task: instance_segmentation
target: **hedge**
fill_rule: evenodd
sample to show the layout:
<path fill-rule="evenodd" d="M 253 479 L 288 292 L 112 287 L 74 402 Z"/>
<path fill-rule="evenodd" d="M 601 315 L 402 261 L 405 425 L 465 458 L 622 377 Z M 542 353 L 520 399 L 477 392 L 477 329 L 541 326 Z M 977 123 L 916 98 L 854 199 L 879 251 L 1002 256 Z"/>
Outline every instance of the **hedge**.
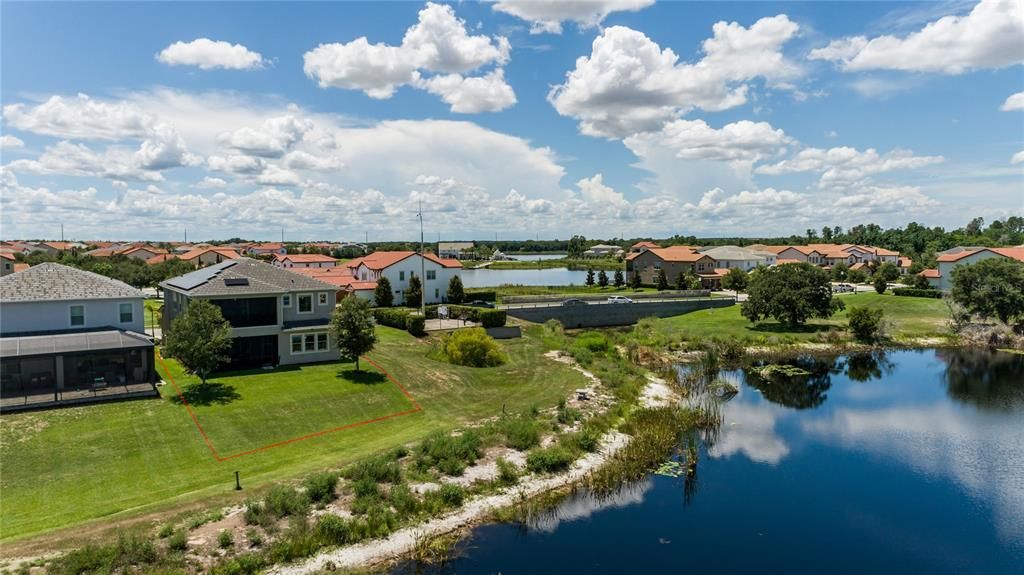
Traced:
<path fill-rule="evenodd" d="M 493 302 L 497 302 L 497 295 L 496 291 L 468 291 L 464 293 L 466 301 L 474 301 L 478 300 L 482 301 Z"/>
<path fill-rule="evenodd" d="M 500 327 L 505 325 L 507 320 L 507 314 L 505 310 L 501 310 L 468 306 L 456 305 L 451 304 L 447 306 L 450 317 L 463 317 L 475 323 L 480 323 L 484 328 L 495 327 Z M 437 305 L 426 307 L 426 315 L 428 319 L 437 319 Z"/>
<path fill-rule="evenodd" d="M 419 315 L 415 315 L 407 308 L 375 308 L 373 311 L 374 318 L 377 324 L 400 329 L 404 329 L 413 335 L 417 336 L 421 336 L 425 334 L 425 318 Z"/>
<path fill-rule="evenodd" d="M 942 297 L 942 293 L 938 290 L 932 289 L 902 288 L 897 288 L 892 290 L 894 295 L 899 296 L 933 298 L 938 299 Z"/>
<path fill-rule="evenodd" d="M 426 319 L 422 316 L 409 314 L 406 319 L 407 320 L 406 325 L 407 331 L 414 336 L 421 336 L 425 334 L 425 323 Z"/>

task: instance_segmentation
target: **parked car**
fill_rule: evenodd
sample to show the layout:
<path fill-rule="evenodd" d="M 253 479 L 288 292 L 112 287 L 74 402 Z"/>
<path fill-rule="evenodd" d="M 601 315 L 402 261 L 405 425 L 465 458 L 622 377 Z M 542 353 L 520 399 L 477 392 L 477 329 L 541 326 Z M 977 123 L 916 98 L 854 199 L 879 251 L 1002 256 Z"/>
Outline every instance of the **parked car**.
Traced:
<path fill-rule="evenodd" d="M 833 286 L 833 293 L 847 293 L 854 292 L 855 290 L 854 286 L 847 284 L 838 284 Z"/>
<path fill-rule="evenodd" d="M 465 305 L 472 307 L 488 308 L 491 309 L 496 308 L 494 303 L 481 300 L 476 300 L 469 302 Z"/>
<path fill-rule="evenodd" d="M 586 305 L 589 303 L 581 299 L 572 298 L 574 299 L 568 299 L 563 301 L 561 305 L 564 306 L 569 306 Z"/>
<path fill-rule="evenodd" d="M 630 304 L 635 302 L 633 300 L 625 296 L 618 295 L 608 296 L 607 303 L 622 304 Z"/>

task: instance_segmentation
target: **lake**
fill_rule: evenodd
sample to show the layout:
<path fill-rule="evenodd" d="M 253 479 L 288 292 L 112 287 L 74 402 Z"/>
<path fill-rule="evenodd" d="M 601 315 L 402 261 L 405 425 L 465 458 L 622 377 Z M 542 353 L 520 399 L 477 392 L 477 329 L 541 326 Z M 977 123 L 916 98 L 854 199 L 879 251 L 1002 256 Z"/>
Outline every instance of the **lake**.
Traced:
<path fill-rule="evenodd" d="M 529 261 L 564 259 L 568 255 L 565 253 L 546 253 L 544 254 L 506 254 L 511 258 L 518 261 Z"/>
<path fill-rule="evenodd" d="M 601 501 L 583 493 L 570 497 L 548 515 L 527 525 L 498 524 L 479 527 L 458 547 L 460 555 L 444 567 L 428 567 L 427 573 L 850 573 L 1024 573 L 1024 355 L 960 350 L 924 350 L 800 360 L 809 375 L 771 383 L 748 370 L 725 373 L 740 391 L 724 407 L 724 425 L 713 445 L 702 447 L 695 475 L 681 478 L 652 475 Z M 413 567 L 405 563 L 397 571 L 412 572 Z"/>
<path fill-rule="evenodd" d="M 502 270 L 483 269 L 466 269 L 461 271 L 460 275 L 464 286 L 470 288 L 493 287 L 504 285 L 546 286 L 579 285 L 585 285 L 587 271 L 583 270 L 570 270 L 566 268 L 534 269 Z"/>

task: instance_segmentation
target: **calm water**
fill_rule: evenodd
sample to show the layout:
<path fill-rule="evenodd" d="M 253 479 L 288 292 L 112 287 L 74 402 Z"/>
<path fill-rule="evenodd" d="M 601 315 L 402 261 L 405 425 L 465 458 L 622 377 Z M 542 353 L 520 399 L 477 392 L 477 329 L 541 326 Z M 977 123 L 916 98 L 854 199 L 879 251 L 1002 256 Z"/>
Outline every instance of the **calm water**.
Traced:
<path fill-rule="evenodd" d="M 512 259 L 520 261 L 531 261 L 546 260 L 563 259 L 568 255 L 564 253 L 555 253 L 553 254 L 540 254 L 518 255 L 508 254 Z"/>
<path fill-rule="evenodd" d="M 460 272 L 461 279 L 465 287 L 494 287 L 502 285 L 518 285 L 537 286 L 560 285 L 584 285 L 587 271 L 583 270 L 571 270 L 564 268 L 513 270 L 492 270 L 484 268 L 482 269 L 467 269 Z"/>
<path fill-rule="evenodd" d="M 725 407 L 725 423 L 715 444 L 702 450 L 694 479 L 651 476 L 603 502 L 582 494 L 570 498 L 547 517 L 528 526 L 503 524 L 480 527 L 462 544 L 460 557 L 438 572 L 453 573 L 961 573 L 1024 574 L 1024 355 L 939 350 L 895 352 L 802 362 L 813 374 L 784 383 L 767 383 L 750 372 L 727 373 L 741 390 Z"/>

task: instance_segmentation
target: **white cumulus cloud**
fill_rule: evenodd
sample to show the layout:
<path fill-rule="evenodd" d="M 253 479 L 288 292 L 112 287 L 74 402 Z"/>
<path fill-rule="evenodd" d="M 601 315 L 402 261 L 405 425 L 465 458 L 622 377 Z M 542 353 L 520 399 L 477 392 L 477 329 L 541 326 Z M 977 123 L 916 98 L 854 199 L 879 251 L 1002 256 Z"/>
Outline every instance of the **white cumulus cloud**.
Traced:
<path fill-rule="evenodd" d="M 282 156 L 293 146 L 303 138 L 306 133 L 313 129 L 313 122 L 307 118 L 299 118 L 290 114 L 265 120 L 259 128 L 244 127 L 230 133 L 222 134 L 220 139 L 223 144 L 249 155 L 271 158 L 277 158 Z"/>
<path fill-rule="evenodd" d="M 9 135 L 5 134 L 5 135 L 0 136 L 0 149 L 9 149 L 20 148 L 24 147 L 24 142 L 20 139 L 14 136 Z"/>
<path fill-rule="evenodd" d="M 513 89 L 505 82 L 503 70 L 499 68 L 481 77 L 464 77 L 458 74 L 437 75 L 422 82 L 426 90 L 440 96 L 445 103 L 449 104 L 452 112 L 470 114 L 501 111 L 515 104 L 517 100 Z"/>
<path fill-rule="evenodd" d="M 982 0 L 965 16 L 948 15 L 927 24 L 920 30 L 903 37 L 884 35 L 869 39 L 863 36 L 859 36 L 834 40 L 826 46 L 810 51 L 809 58 L 836 62 L 846 71 L 893 70 L 957 74 L 980 69 L 998 69 L 1024 62 L 1024 4 L 1018 0 Z"/>
<path fill-rule="evenodd" d="M 190 42 L 178 41 L 168 46 L 156 55 L 157 60 L 165 64 L 173 66 L 183 65 L 196 66 L 203 70 L 217 69 L 244 70 L 252 70 L 262 68 L 266 62 L 260 53 L 252 51 L 240 44 L 234 44 L 224 41 L 216 41 L 206 38 L 199 38 Z"/>
<path fill-rule="evenodd" d="M 1018 92 L 1008 97 L 1000 109 L 1002 111 L 1009 111 L 1024 110 L 1024 92 Z"/>
<path fill-rule="evenodd" d="M 668 123 L 661 131 L 639 134 L 625 138 L 624 143 L 630 149 L 638 153 L 656 146 L 674 151 L 677 158 L 752 163 L 781 153 L 794 142 L 782 129 L 777 129 L 767 122 L 755 122 L 744 120 L 724 125 L 719 129 L 711 127 L 703 120 L 679 120 Z"/>
<path fill-rule="evenodd" d="M 531 23 L 530 34 L 546 33 L 561 34 L 563 30 L 562 22 L 573 21 L 581 28 L 589 28 L 599 25 L 609 14 L 619 11 L 638 11 L 654 4 L 654 0 L 502 0 L 491 6 L 494 10 L 511 15 Z"/>
<path fill-rule="evenodd" d="M 872 175 L 890 171 L 914 169 L 944 162 L 943 156 L 918 156 L 907 150 L 896 149 L 882 155 L 872 148 L 862 151 L 849 147 L 836 147 L 831 149 L 805 148 L 792 157 L 774 164 L 760 166 L 754 171 L 759 174 L 772 175 L 806 172 L 821 172 L 819 186 L 846 186 L 862 182 Z"/>

